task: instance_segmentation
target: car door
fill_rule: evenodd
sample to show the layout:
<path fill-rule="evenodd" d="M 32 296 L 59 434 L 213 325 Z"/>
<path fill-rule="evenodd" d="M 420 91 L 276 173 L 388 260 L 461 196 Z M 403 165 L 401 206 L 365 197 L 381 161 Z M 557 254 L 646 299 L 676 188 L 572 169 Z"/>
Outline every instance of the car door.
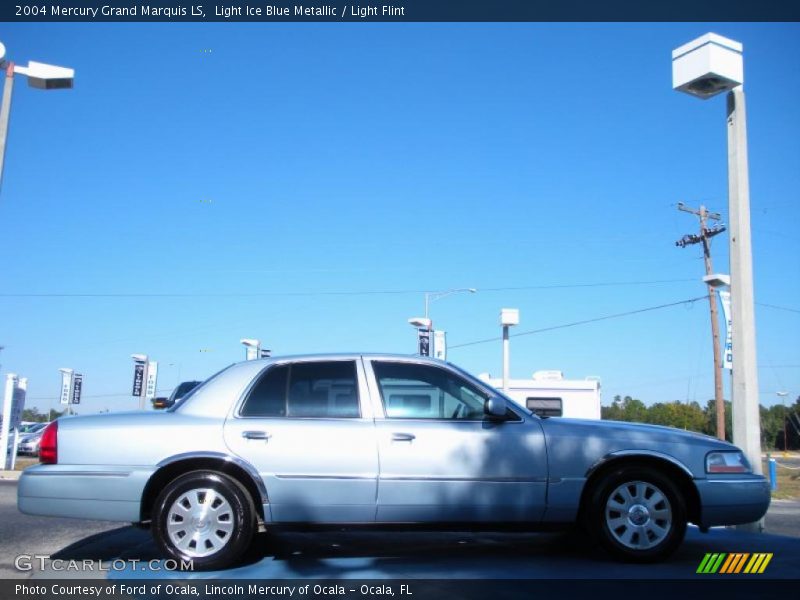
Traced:
<path fill-rule="evenodd" d="M 539 521 L 545 508 L 547 477 L 547 464 L 544 437 L 538 419 L 510 409 L 504 420 L 493 420 L 484 413 L 484 403 L 493 393 L 455 370 L 443 365 L 411 360 L 374 359 L 368 362 L 368 379 L 373 396 L 379 452 L 379 471 L 377 520 L 381 522 L 421 521 L 464 522 Z"/>
<path fill-rule="evenodd" d="M 231 417 L 225 423 L 225 441 L 231 450 L 257 468 L 265 484 L 273 521 L 278 522 L 369 522 L 374 520 L 378 469 L 375 430 L 369 403 L 361 401 L 364 378 L 361 358 L 335 360 L 308 360 L 272 364 L 258 376 Z"/>

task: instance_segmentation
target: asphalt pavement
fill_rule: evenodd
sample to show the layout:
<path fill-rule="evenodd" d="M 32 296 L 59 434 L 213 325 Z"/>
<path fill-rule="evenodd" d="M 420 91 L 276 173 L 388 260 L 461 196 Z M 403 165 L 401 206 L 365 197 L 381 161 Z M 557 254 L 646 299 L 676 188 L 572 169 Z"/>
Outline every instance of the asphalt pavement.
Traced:
<path fill-rule="evenodd" d="M 181 574 L 188 578 L 265 579 L 437 579 L 526 579 L 575 578 L 598 579 L 676 579 L 696 577 L 696 569 L 707 552 L 768 552 L 774 555 L 765 574 L 772 578 L 800 579 L 800 501 L 774 501 L 766 519 L 768 531 L 779 531 L 792 535 L 752 534 L 718 527 L 705 534 L 690 526 L 685 543 L 668 561 L 653 565 L 634 565 L 615 562 L 586 542 L 582 537 L 573 534 L 453 533 L 354 531 L 303 532 L 260 534 L 244 565 L 224 571 Z M 148 531 L 116 523 L 27 516 L 16 510 L 16 481 L 0 481 L 0 578 L 93 577 L 115 579 L 153 579 L 175 577 L 165 567 Z M 42 569 L 34 558 L 32 570 L 20 571 L 13 565 L 19 556 L 46 556 L 64 561 L 88 561 L 99 566 L 96 571 L 69 572 L 54 570 L 51 564 Z M 117 570 L 107 570 L 113 560 Z"/>

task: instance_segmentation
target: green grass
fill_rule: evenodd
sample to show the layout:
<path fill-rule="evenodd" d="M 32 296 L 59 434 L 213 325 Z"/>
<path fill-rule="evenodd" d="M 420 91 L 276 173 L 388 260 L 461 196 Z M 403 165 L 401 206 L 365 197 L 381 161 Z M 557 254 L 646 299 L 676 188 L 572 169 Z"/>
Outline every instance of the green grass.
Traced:
<path fill-rule="evenodd" d="M 782 467 L 778 464 L 777 467 L 777 479 L 778 489 L 772 492 L 772 499 L 800 499 L 800 469 L 790 469 Z M 763 470 L 765 476 L 769 477 L 769 468 L 766 460 L 764 461 Z M 777 454 L 772 457 L 775 458 L 776 462 L 781 463 L 782 454 Z"/>

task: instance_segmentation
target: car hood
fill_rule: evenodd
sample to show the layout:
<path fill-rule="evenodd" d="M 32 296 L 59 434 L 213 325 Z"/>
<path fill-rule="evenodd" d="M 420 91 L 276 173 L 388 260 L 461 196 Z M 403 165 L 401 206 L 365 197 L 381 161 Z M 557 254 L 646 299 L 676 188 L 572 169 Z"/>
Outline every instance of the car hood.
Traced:
<path fill-rule="evenodd" d="M 600 462 L 616 454 L 638 454 L 661 457 L 669 461 L 680 465 L 695 477 L 705 477 L 705 457 L 708 452 L 716 450 L 735 450 L 736 446 L 712 437 L 696 433 L 663 426 L 624 422 L 559 418 L 541 419 L 541 425 L 547 439 L 548 457 L 552 468 L 557 472 L 577 476 L 583 475 Z"/>
<path fill-rule="evenodd" d="M 707 435 L 696 432 L 658 425 L 608 420 L 596 420 L 564 418 L 550 419 L 543 419 L 543 426 L 546 430 L 551 424 L 557 422 L 568 427 L 583 431 L 588 433 L 593 431 L 603 435 L 621 439 L 641 438 L 643 434 L 652 440 L 675 442 L 680 441 L 713 446 L 725 449 L 731 449 L 736 448 L 731 443 Z"/>

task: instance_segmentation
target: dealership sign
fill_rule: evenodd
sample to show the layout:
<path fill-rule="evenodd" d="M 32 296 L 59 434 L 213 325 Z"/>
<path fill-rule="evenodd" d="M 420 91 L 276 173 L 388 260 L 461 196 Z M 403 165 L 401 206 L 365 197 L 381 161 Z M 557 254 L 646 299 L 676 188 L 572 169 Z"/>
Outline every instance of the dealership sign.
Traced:
<path fill-rule="evenodd" d="M 135 363 L 133 385 L 132 396 L 141 397 L 143 392 L 144 375 L 145 367 L 145 362 L 137 360 Z"/>
<path fill-rule="evenodd" d="M 148 400 L 154 398 L 156 394 L 158 363 L 157 361 L 152 361 L 148 363 L 145 391 L 145 396 Z"/>
<path fill-rule="evenodd" d="M 730 292 L 726 291 L 720 290 L 719 295 L 722 306 L 724 318 L 726 323 L 726 336 L 723 351 L 723 368 L 728 369 L 732 369 L 732 326 L 730 304 Z"/>
<path fill-rule="evenodd" d="M 70 403 L 73 377 L 73 371 L 70 369 L 61 369 L 62 377 L 62 384 L 60 398 L 60 404 L 67 405 Z"/>
<path fill-rule="evenodd" d="M 421 356 L 430 356 L 430 351 L 431 331 L 427 329 L 418 329 L 418 354 Z"/>
<path fill-rule="evenodd" d="M 435 330 L 433 333 L 433 337 L 434 357 L 442 360 L 446 360 L 446 332 L 442 330 Z"/>
<path fill-rule="evenodd" d="M 73 382 L 71 400 L 71 404 L 80 404 L 81 395 L 82 387 L 82 374 L 75 374 L 73 378 Z"/>

